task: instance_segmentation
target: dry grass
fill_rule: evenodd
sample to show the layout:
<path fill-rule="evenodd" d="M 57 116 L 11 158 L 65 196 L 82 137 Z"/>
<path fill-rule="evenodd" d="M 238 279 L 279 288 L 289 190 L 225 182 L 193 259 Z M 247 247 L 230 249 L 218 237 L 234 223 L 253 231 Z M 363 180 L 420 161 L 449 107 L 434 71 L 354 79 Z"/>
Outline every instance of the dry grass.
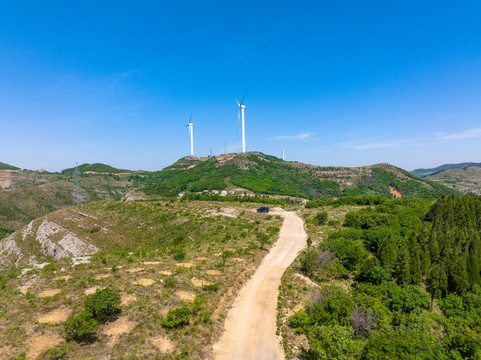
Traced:
<path fill-rule="evenodd" d="M 135 325 L 119 335 L 113 333 L 112 323 L 103 325 L 97 332 L 97 339 L 91 344 L 69 342 L 73 349 L 67 353 L 65 359 L 94 359 L 106 357 L 109 353 L 111 358 L 168 359 L 181 353 L 182 349 L 187 349 L 189 359 L 202 359 L 209 358 L 212 345 L 223 330 L 223 320 L 238 290 L 261 261 L 267 250 L 259 250 L 254 230 L 261 229 L 265 232 L 268 226 L 280 226 L 281 220 L 273 216 L 270 220 L 253 212 L 247 211 L 237 219 L 219 215 L 212 218 L 202 216 L 206 207 L 215 209 L 223 204 L 200 202 L 164 202 L 157 203 L 145 202 L 147 208 L 166 208 L 179 216 L 168 221 L 175 222 L 189 221 L 193 217 L 201 220 L 197 235 L 191 234 L 196 241 L 189 241 L 183 246 L 186 251 L 185 259 L 177 262 L 169 249 L 155 247 L 141 251 L 110 253 L 92 256 L 89 263 L 74 266 L 70 259 L 61 259 L 53 263 L 55 271 L 49 272 L 36 268 L 23 277 L 10 280 L 0 296 L 0 353 L 8 353 L 7 358 L 14 358 L 27 351 L 30 340 L 43 335 L 57 335 L 64 342 L 63 322 L 72 314 L 78 314 L 83 307 L 86 297 L 98 289 L 110 287 L 122 295 L 121 319 Z M 199 312 L 191 316 L 190 324 L 183 328 L 166 331 L 160 323 L 170 309 L 190 305 L 199 294 L 204 301 Z M 93 228 L 96 217 L 102 220 L 108 233 L 117 220 L 105 213 L 105 205 L 90 204 L 82 206 L 82 212 L 90 216 L 71 215 L 73 219 L 61 224 L 72 231 L 79 218 L 87 230 Z M 212 256 L 230 250 L 239 261 Z M 62 290 L 55 295 L 42 298 L 31 295 L 53 290 Z M 255 209 L 256 204 L 228 205 L 243 210 Z M 219 283 L 218 291 L 205 291 L 203 285 Z M 50 349 L 60 345 L 52 341 Z"/>

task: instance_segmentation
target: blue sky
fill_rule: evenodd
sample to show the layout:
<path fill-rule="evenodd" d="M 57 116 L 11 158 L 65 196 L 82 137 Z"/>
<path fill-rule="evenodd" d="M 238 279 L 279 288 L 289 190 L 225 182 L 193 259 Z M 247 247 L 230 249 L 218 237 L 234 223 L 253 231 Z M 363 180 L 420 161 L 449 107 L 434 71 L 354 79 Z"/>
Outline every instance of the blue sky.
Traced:
<path fill-rule="evenodd" d="M 481 147 L 481 5 L 479 1 L 448 2 L 438 1 L 242 1 L 45 1 L 2 1 L 0 7 L 0 160 L 24 168 L 57 171 L 79 162 L 101 162 L 128 169 L 158 170 L 189 154 L 190 148 L 187 124 L 193 106 L 195 155 L 222 154 L 226 143 L 228 152 L 240 152 L 241 144 L 237 135 L 237 108 L 234 97 L 240 98 L 250 84 L 245 101 L 247 150 L 279 156 L 284 147 L 287 159 L 319 165 L 358 166 L 386 162 L 408 169 L 468 161 L 480 161 Z"/>

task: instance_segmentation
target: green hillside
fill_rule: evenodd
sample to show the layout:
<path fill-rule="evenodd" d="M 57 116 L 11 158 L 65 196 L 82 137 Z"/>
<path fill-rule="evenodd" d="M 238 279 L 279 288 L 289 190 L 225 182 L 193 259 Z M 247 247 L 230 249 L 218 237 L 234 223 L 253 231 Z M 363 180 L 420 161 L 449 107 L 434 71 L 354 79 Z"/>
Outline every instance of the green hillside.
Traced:
<path fill-rule="evenodd" d="M 136 179 L 135 184 L 146 193 L 167 196 L 175 196 L 180 193 L 187 192 L 220 191 L 235 188 L 245 189 L 257 194 L 280 195 L 291 196 L 309 199 L 326 199 L 345 196 L 376 195 L 391 197 L 394 190 L 398 192 L 405 198 L 435 198 L 457 192 L 442 185 L 417 178 L 406 171 L 387 164 L 382 164 L 357 168 L 323 167 L 284 161 L 275 157 L 257 153 L 247 153 L 245 154 L 229 154 L 216 157 L 198 158 L 188 157 L 181 159 L 171 166 L 142 178 Z"/>
<path fill-rule="evenodd" d="M 19 168 L 11 165 L 0 162 L 0 170 L 20 170 Z"/>
<path fill-rule="evenodd" d="M 131 172 L 130 170 L 118 169 L 106 164 L 98 163 L 90 164 L 86 163 L 78 166 L 79 173 L 91 172 L 94 173 L 109 173 L 114 174 L 123 173 L 127 173 Z M 73 174 L 75 170 L 75 168 L 69 168 L 61 171 L 62 174 Z"/>

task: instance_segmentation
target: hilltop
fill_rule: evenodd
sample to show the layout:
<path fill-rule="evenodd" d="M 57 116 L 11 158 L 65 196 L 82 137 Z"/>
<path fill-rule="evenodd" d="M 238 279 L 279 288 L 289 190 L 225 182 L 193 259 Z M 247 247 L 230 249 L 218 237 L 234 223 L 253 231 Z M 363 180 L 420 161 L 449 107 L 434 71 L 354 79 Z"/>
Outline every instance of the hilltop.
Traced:
<path fill-rule="evenodd" d="M 465 169 L 469 167 L 481 167 L 481 163 L 467 162 L 463 162 L 465 163 L 451 164 L 445 164 L 434 168 L 430 168 L 426 169 L 422 168 L 411 171 L 412 174 L 420 178 L 423 178 L 434 174 L 453 169 Z"/>
<path fill-rule="evenodd" d="M 0 162 L 0 170 L 20 170 L 19 168 L 12 165 L 11 165 L 4 163 Z"/>
<path fill-rule="evenodd" d="M 368 166 L 351 168 L 339 167 L 323 167 L 294 162 L 287 162 L 275 157 L 255 152 L 242 154 L 228 154 L 215 157 L 184 157 L 169 167 L 137 180 L 136 184 L 144 193 L 165 196 L 175 196 L 181 193 L 213 192 L 228 194 L 243 193 L 290 196 L 308 199 L 330 198 L 345 196 L 356 196 L 372 194 L 390 197 L 393 196 L 407 198 L 434 198 L 456 192 L 442 185 L 418 178 L 404 170 L 388 164 L 379 164 Z"/>
<path fill-rule="evenodd" d="M 120 169 L 104 164 L 100 163 L 96 163 L 92 164 L 85 163 L 78 166 L 79 173 L 83 173 L 90 174 L 88 173 L 97 174 L 126 174 L 134 172 L 130 170 Z M 71 168 L 65 169 L 60 172 L 63 174 L 73 174 L 75 171 L 75 167 Z"/>

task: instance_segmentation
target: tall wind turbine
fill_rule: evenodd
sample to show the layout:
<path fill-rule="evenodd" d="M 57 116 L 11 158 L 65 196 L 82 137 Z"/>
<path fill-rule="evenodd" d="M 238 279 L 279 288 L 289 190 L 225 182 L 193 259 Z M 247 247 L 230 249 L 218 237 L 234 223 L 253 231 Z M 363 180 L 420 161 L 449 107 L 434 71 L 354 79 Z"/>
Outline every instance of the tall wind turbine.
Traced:
<path fill-rule="evenodd" d="M 247 88 L 242 99 L 240 103 L 238 102 L 236 98 L 235 99 L 239 107 L 238 120 L 238 124 L 239 122 L 239 117 L 243 118 L 242 119 L 242 152 L 245 153 L 245 130 L 244 111 L 245 107 L 243 104 L 244 99 L 247 92 L 248 88 Z"/>
<path fill-rule="evenodd" d="M 188 124 L 186 126 L 190 127 L 189 128 L 189 131 L 191 147 L 191 156 L 195 155 L 194 154 L 193 147 L 193 128 L 194 124 L 192 122 L 192 110 L 191 112 L 190 119 Z"/>

